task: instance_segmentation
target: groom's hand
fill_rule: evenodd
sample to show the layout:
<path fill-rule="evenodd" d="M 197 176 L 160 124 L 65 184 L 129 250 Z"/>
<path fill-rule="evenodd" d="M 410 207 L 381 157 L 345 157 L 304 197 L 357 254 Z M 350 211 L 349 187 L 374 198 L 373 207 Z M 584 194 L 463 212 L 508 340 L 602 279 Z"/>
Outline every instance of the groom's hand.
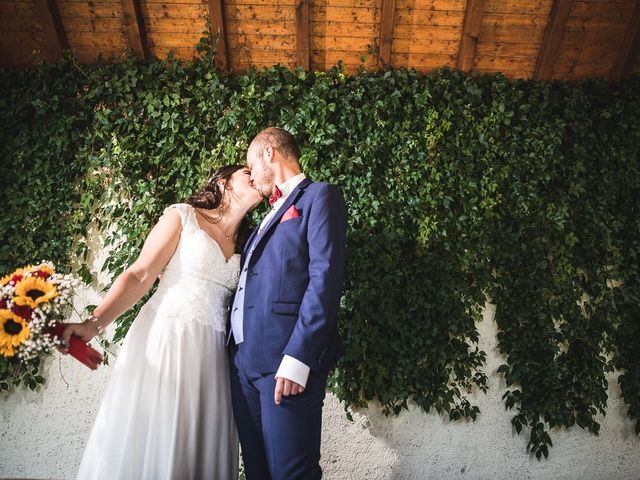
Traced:
<path fill-rule="evenodd" d="M 280 377 L 277 377 L 274 395 L 275 404 L 277 405 L 281 404 L 282 396 L 296 395 L 304 392 L 304 387 L 288 379 Z"/>

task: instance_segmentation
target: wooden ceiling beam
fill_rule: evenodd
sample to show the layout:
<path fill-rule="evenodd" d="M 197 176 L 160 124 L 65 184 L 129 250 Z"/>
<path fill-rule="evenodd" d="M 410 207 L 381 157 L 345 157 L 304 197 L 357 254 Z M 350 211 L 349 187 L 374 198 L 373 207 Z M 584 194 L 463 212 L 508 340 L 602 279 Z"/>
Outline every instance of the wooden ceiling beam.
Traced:
<path fill-rule="evenodd" d="M 123 15 L 123 23 L 125 38 L 129 47 L 137 59 L 142 60 L 149 58 L 149 53 L 147 44 L 145 28 L 140 9 L 140 0 L 121 0 L 121 4 Z"/>
<path fill-rule="evenodd" d="M 50 61 L 54 63 L 61 59 L 63 50 L 68 49 L 68 43 L 57 5 L 55 0 L 35 0 L 35 6 L 37 14 L 45 32 L 45 37 L 49 44 L 45 47 L 48 51 Z"/>
<path fill-rule="evenodd" d="M 463 31 L 457 59 L 457 68 L 462 71 L 467 72 L 473 68 L 475 60 L 477 45 L 481 27 L 484 8 L 486 0 L 468 0 L 465 12 Z"/>
<path fill-rule="evenodd" d="M 564 36 L 569 15 L 572 6 L 573 0 L 554 0 L 552 6 L 542 43 L 538 56 L 534 73 L 533 78 L 537 80 L 547 80 L 551 78 L 554 66 L 558 57 L 561 43 Z"/>
<path fill-rule="evenodd" d="M 301 67 L 306 70 L 310 70 L 310 37 L 309 39 L 310 31 L 309 25 L 310 11 L 310 4 L 309 0 L 298 0 L 296 4 L 295 16 L 296 28 L 296 66 Z"/>
<path fill-rule="evenodd" d="M 628 25 L 625 36 L 619 49 L 612 69 L 609 76 L 611 81 L 617 81 L 627 76 L 631 73 L 634 63 L 637 58 L 640 51 L 640 0 L 638 0 L 633 14 Z"/>
<path fill-rule="evenodd" d="M 390 64 L 392 47 L 396 0 L 383 0 L 381 25 L 379 51 L 379 66 L 382 68 Z"/>
<path fill-rule="evenodd" d="M 208 0 L 210 24 L 210 31 L 213 39 L 217 36 L 216 53 L 216 64 L 221 71 L 228 71 L 229 67 L 229 61 L 223 7 L 223 0 Z"/>

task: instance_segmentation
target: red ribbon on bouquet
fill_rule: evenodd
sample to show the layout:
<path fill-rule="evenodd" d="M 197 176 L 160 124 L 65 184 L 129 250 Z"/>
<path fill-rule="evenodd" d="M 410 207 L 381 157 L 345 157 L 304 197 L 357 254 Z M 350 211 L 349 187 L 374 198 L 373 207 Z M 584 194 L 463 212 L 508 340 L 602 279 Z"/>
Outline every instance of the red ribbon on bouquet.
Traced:
<path fill-rule="evenodd" d="M 81 338 L 75 335 L 72 335 L 69 342 L 68 353 L 82 363 L 94 371 L 103 360 L 103 355 L 81 340 Z M 67 324 L 61 323 L 56 323 L 56 325 L 50 328 L 48 332 L 62 340 L 62 334 Z"/>

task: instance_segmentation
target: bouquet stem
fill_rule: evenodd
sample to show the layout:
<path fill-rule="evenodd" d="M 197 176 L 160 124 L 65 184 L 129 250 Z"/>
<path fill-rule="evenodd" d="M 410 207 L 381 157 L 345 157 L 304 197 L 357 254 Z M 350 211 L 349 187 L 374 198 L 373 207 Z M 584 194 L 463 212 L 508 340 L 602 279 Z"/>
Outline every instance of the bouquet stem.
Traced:
<path fill-rule="evenodd" d="M 88 367 L 94 371 L 103 360 L 103 355 L 81 340 L 79 336 L 72 335 L 69 344 L 69 354 Z M 49 329 L 49 333 L 61 339 L 66 324 L 58 322 Z"/>

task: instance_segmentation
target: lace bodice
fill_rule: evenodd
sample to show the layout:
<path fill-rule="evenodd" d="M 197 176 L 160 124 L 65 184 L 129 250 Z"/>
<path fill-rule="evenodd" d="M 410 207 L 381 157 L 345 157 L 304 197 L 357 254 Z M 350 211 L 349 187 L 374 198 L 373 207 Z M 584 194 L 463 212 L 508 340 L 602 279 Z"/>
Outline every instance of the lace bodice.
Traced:
<path fill-rule="evenodd" d="M 161 317 L 172 323 L 173 327 L 193 321 L 210 324 L 217 330 L 225 332 L 227 315 L 231 296 L 235 290 L 238 282 L 240 266 L 240 254 L 235 254 L 227 260 L 217 242 L 199 227 L 193 207 L 187 204 L 174 204 L 165 209 L 164 213 L 174 208 L 179 212 L 182 224 L 182 229 L 178 245 L 174 254 L 163 271 L 157 290 L 146 305 L 151 308 L 163 311 Z"/>

